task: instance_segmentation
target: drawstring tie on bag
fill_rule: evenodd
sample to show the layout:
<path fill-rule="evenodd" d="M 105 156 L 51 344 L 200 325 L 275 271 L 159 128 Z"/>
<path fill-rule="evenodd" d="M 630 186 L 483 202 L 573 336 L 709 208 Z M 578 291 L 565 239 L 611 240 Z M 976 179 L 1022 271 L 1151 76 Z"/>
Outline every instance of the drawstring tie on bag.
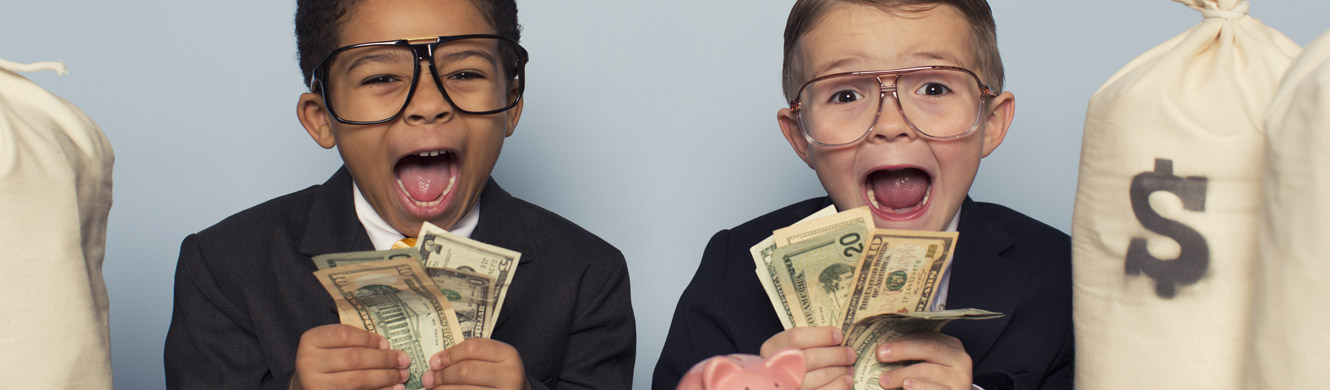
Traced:
<path fill-rule="evenodd" d="M 67 71 L 66 66 L 61 62 L 38 62 L 25 64 L 13 62 L 2 59 L 0 59 L 0 68 L 2 68 L 17 73 L 31 73 L 41 71 L 54 71 L 61 75 L 66 75 Z"/>
<path fill-rule="evenodd" d="M 1249 15 L 1250 5 L 1249 1 L 1243 1 L 1233 8 L 1228 10 L 1220 9 L 1204 9 L 1200 11 L 1205 19 L 1211 19 L 1216 18 L 1230 20 L 1239 19 Z"/>

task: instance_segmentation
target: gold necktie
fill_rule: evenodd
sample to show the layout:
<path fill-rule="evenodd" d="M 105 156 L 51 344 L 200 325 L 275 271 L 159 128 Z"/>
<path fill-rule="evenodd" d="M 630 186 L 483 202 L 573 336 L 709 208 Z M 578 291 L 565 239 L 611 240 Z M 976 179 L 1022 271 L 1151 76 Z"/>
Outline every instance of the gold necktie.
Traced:
<path fill-rule="evenodd" d="M 397 241 L 392 245 L 391 249 L 395 250 L 396 249 L 413 248 L 416 244 L 416 239 L 411 237 L 407 237 Z"/>

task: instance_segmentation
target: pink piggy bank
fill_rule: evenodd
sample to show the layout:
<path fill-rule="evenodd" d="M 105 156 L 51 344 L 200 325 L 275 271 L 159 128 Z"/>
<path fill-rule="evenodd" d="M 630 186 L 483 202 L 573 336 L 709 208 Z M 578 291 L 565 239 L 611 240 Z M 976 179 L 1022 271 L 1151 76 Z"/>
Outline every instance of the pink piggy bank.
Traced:
<path fill-rule="evenodd" d="M 788 349 L 777 352 L 765 359 L 758 356 L 742 354 L 725 355 L 712 357 L 697 364 L 688 371 L 677 386 L 677 390 L 767 390 L 772 389 L 797 390 L 802 383 L 805 373 L 805 358 L 801 350 Z"/>

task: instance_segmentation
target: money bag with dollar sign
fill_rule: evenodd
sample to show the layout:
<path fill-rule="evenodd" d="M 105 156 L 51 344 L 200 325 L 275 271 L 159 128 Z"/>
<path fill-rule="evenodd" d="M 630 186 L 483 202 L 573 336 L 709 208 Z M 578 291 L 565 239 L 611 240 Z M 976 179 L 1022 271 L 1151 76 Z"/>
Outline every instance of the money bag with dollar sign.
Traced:
<path fill-rule="evenodd" d="M 1330 313 L 1319 309 L 1315 303 L 1330 301 L 1330 262 L 1325 259 L 1330 250 L 1330 193 L 1330 104 L 1330 31 L 1310 44 L 1288 71 L 1266 116 L 1266 155 L 1262 185 L 1263 192 L 1258 237 L 1259 262 L 1255 277 L 1255 290 L 1249 344 L 1251 353 L 1247 363 L 1245 389 L 1303 389 L 1324 387 L 1324 369 L 1330 366 L 1330 334 L 1323 328 L 1330 319 Z"/>
<path fill-rule="evenodd" d="M 1259 209 L 1264 137 L 1262 124 L 1267 107 L 1284 72 L 1301 50 L 1294 42 L 1248 15 L 1253 5 L 1244 0 L 1174 0 L 1198 11 L 1203 21 L 1131 61 L 1103 85 L 1090 100 L 1085 126 L 1072 233 L 1077 389 L 1164 388 L 1240 389 L 1247 350 L 1241 341 L 1247 336 L 1257 252 L 1255 228 Z"/>

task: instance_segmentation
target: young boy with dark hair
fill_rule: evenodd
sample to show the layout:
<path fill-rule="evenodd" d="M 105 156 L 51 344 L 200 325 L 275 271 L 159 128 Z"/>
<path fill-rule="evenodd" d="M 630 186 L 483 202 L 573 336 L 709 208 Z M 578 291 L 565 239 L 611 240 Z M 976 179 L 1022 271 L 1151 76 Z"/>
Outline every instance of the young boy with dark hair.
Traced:
<path fill-rule="evenodd" d="M 710 356 L 735 353 L 767 355 L 785 348 L 803 349 L 807 363 L 803 389 L 847 389 L 853 385 L 851 369 L 857 354 L 841 344 L 845 336 L 836 327 L 783 328 L 755 274 L 748 249 L 771 234 L 833 203 L 840 211 L 868 205 L 877 228 L 960 232 L 953 262 L 945 272 L 934 308 L 977 308 L 1006 314 L 1001 319 L 952 322 L 940 332 L 917 332 L 880 345 L 875 354 L 880 362 L 912 362 L 879 378 L 882 388 L 929 389 L 1072 389 L 1073 365 L 1071 306 L 1070 242 L 1065 234 L 1008 208 L 970 200 L 967 194 L 982 160 L 1001 144 L 1014 114 L 1015 96 L 1002 90 L 1003 73 L 991 10 L 984 0 L 798 0 L 792 10 L 785 31 L 784 91 L 791 106 L 777 112 L 779 126 L 798 156 L 815 171 L 828 196 L 794 204 L 716 234 L 706 248 L 697 273 L 681 297 L 652 383 L 656 390 L 672 389 L 690 366 Z"/>
<path fill-rule="evenodd" d="M 564 387 L 622 389 L 631 387 L 635 332 L 626 264 L 621 253 L 606 242 L 557 215 L 507 194 L 490 176 L 505 138 L 513 133 L 521 113 L 526 51 L 521 47 L 514 0 L 298 0 L 296 26 L 301 68 L 311 90 L 298 98 L 297 117 L 312 138 L 323 148 L 337 148 L 345 164 L 326 183 L 271 200 L 232 216 L 184 240 L 177 269 L 174 310 L 165 346 L 166 380 L 170 389 L 402 389 L 411 364 L 430 367 L 421 379 L 425 387 L 519 389 Z M 330 253 L 389 249 L 397 240 L 417 234 L 426 221 L 463 236 L 523 253 L 490 338 L 471 338 L 424 361 L 410 361 L 404 352 L 391 350 L 383 337 L 341 324 L 333 300 L 315 277 L 311 256 Z"/>

